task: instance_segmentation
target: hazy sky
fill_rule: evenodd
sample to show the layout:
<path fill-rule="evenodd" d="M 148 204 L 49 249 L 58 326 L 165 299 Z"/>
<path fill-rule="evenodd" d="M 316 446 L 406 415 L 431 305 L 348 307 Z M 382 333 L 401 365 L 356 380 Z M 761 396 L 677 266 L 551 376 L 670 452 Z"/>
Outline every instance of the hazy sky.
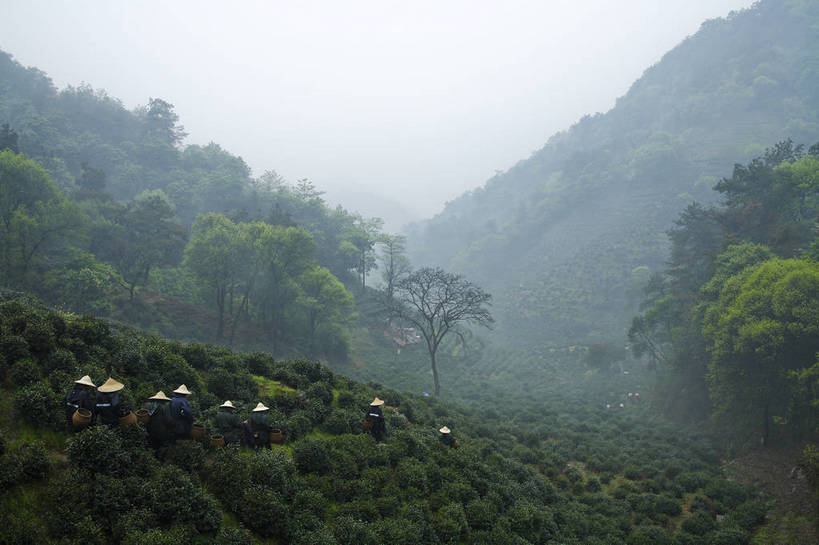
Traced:
<path fill-rule="evenodd" d="M 541 148 L 550 135 L 569 126 L 584 114 L 608 110 L 642 72 L 705 21 L 750 5 L 752 0 L 699 0 L 379 1 L 297 1 L 281 2 L 0 0 L 0 47 L 26 66 L 36 66 L 50 75 L 58 87 L 84 82 L 105 90 L 131 108 L 157 96 L 174 104 L 193 144 L 214 141 L 246 160 L 256 175 L 273 168 L 290 181 L 306 177 L 328 193 L 328 199 L 372 215 L 378 212 L 359 198 L 366 192 L 397 202 L 415 216 L 436 214 L 446 202 Z M 380 204 L 382 214 L 401 216 Z"/>

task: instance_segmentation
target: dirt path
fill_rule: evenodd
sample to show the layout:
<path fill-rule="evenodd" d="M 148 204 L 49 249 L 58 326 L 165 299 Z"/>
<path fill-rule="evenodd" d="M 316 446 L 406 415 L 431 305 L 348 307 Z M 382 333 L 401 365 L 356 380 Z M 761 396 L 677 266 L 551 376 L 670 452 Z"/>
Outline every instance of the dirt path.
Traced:
<path fill-rule="evenodd" d="M 725 464 L 725 468 L 737 481 L 750 485 L 756 485 L 776 503 L 767 516 L 768 523 L 757 534 L 753 541 L 754 545 L 802 545 L 819 544 L 816 510 L 808 483 L 804 475 L 797 467 L 802 448 L 793 446 L 778 448 L 760 448 L 747 452 Z"/>

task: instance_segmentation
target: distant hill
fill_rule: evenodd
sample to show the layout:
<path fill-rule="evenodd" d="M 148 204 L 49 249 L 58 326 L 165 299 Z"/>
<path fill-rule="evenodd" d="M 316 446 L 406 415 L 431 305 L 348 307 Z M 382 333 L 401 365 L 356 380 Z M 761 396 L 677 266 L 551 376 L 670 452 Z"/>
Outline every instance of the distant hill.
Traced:
<path fill-rule="evenodd" d="M 543 148 L 485 184 L 449 203 L 441 215 L 410 227 L 410 251 L 414 263 L 434 263 L 463 273 L 494 294 L 499 336 L 513 343 L 553 345 L 624 337 L 629 318 L 636 311 L 642 288 L 651 272 L 661 270 L 669 252 L 665 233 L 682 208 L 694 200 L 713 200 L 712 186 L 722 177 L 730 175 L 733 163 L 758 155 L 770 144 L 787 138 L 813 144 L 819 137 L 819 4 L 807 1 L 763 0 L 751 8 L 705 24 L 645 72 L 608 113 L 585 117 L 566 131 L 554 135 Z"/>

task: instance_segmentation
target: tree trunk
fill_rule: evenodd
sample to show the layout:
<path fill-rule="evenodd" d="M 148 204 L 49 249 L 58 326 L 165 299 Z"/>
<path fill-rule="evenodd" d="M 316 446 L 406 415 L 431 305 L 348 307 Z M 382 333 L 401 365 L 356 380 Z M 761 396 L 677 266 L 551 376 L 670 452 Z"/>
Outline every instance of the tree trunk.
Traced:
<path fill-rule="evenodd" d="M 217 306 L 219 315 L 218 322 L 217 338 L 221 340 L 223 333 L 223 322 L 225 299 L 225 292 L 223 288 L 217 288 Z"/>
<path fill-rule="evenodd" d="M 439 382 L 435 351 L 430 352 L 431 360 L 431 365 L 433 373 L 434 387 L 434 393 L 435 397 L 439 397 Z"/>

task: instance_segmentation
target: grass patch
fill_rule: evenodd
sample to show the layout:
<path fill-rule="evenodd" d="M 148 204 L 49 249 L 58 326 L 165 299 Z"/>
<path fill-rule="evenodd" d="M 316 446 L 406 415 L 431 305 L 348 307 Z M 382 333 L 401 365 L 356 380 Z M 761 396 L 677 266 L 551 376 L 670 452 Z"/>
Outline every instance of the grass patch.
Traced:
<path fill-rule="evenodd" d="M 261 395 L 273 395 L 277 392 L 296 392 L 296 389 L 283 384 L 279 381 L 272 380 L 262 376 L 256 375 L 250 375 L 259 388 Z"/>

